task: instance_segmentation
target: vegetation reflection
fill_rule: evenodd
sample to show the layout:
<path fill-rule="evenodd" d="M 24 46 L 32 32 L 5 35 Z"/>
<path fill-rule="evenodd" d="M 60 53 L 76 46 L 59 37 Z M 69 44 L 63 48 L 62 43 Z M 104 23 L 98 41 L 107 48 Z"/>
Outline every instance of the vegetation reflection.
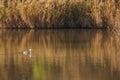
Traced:
<path fill-rule="evenodd" d="M 0 33 L 0 79 L 3 80 L 15 80 L 19 79 L 30 80 L 78 80 L 91 80 L 89 79 L 96 80 L 115 80 L 120 79 L 120 62 L 119 55 L 120 57 L 119 51 L 120 53 L 119 47 L 120 49 L 119 39 L 117 36 L 111 35 L 112 34 L 105 31 L 87 30 L 2 30 Z M 24 51 L 29 49 L 32 49 L 32 56 L 30 57 L 26 55 L 23 54 L 23 50 Z"/>

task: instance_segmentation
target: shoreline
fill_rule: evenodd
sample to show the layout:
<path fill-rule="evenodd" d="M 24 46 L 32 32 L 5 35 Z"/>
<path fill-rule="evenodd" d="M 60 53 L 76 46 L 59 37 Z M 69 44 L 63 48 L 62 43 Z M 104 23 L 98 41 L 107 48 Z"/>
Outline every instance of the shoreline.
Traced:
<path fill-rule="evenodd" d="M 40 27 L 38 28 L 0 28 L 0 30 L 4 29 L 8 30 L 6 29 L 10 30 L 8 29 L 17 29 L 15 30 L 20 29 L 22 29 L 25 30 L 23 29 L 30 30 L 28 29 L 33 30 L 31 29 L 36 30 L 41 30 L 54 29 L 52 30 L 57 29 L 102 29 L 100 30 L 104 29 L 108 29 L 107 28 L 99 27 Z"/>

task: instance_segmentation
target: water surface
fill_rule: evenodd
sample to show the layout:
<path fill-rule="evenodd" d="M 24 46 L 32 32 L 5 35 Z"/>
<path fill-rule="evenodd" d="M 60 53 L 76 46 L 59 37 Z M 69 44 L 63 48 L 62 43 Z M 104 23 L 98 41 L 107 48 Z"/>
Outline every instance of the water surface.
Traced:
<path fill-rule="evenodd" d="M 118 37 L 115 36 L 103 30 L 77 30 L 73 29 L 75 30 L 0 30 L 0 80 L 120 80 L 120 45 Z M 23 52 L 27 50 L 32 49 L 32 54 L 30 58 L 29 55 L 24 55 Z"/>

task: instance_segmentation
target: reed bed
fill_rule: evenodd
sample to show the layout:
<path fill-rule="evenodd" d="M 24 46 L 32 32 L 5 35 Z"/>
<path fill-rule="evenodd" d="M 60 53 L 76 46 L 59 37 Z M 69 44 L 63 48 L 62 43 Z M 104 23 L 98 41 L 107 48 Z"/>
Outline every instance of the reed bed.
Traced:
<path fill-rule="evenodd" d="M 120 0 L 80 0 L 40 0 L 16 0 L 12 1 L 6 0 L 1 0 L 0 5 L 0 28 L 61 28 L 72 27 L 72 28 L 76 27 L 81 28 L 106 28 L 114 30 L 119 29 L 120 23 L 119 24 L 120 18 L 120 4 L 119 6 Z"/>

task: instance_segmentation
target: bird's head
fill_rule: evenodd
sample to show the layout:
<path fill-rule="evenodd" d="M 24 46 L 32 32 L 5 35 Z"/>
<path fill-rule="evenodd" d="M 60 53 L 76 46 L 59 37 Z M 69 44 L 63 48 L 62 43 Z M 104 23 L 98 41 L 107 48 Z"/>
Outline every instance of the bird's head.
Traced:
<path fill-rule="evenodd" d="M 29 49 L 29 51 L 32 51 L 32 49 Z"/>

